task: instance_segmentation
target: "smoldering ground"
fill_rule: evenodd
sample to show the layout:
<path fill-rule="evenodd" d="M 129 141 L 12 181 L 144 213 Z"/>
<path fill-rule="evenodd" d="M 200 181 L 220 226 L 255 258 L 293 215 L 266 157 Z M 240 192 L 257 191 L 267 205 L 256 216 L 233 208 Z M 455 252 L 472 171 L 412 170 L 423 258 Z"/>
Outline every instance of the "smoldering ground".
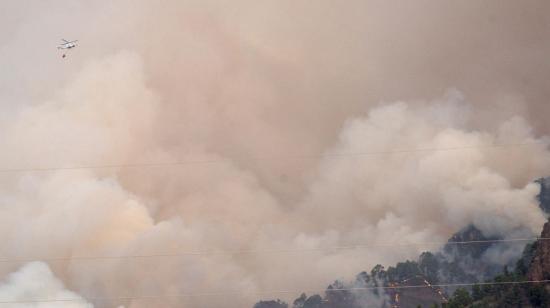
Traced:
<path fill-rule="evenodd" d="M 511 237 L 537 235 L 545 218 L 536 205 L 537 186 L 531 181 L 549 173 L 546 111 L 550 76 L 547 7 L 546 1 L 486 1 L 482 3 L 349 1 L 344 5 L 328 1 L 259 3 L 252 1 L 125 1 L 96 3 L 63 1 L 3 2 L 0 89 L 0 162 L 3 169 L 32 169 L 108 165 L 112 167 L 64 170 L 4 172 L 0 175 L 1 256 L 18 262 L 2 263 L 2 274 L 27 272 L 44 265 L 24 265 L 26 260 L 44 261 L 53 270 L 51 295 L 9 278 L 3 286 L 18 290 L 12 298 L 56 296 L 66 288 L 86 298 L 104 298 L 91 303 L 100 307 L 121 305 L 136 307 L 181 305 L 191 307 L 250 306 L 263 290 L 294 290 L 321 289 L 337 277 L 349 277 L 377 263 L 389 264 L 433 247 L 381 247 L 357 250 L 313 250 L 358 243 L 425 242 L 440 241 L 471 222 L 488 235 Z M 141 258 L 80 260 L 70 257 L 89 256 L 151 255 L 228 250 L 254 250 L 247 254 L 210 254 Z M 54 46 L 60 37 L 79 39 L 80 45 L 62 60 Z M 231 296 L 173 297 L 126 300 L 119 297 L 226 292 Z M 145 167 L 117 167 L 111 165 L 173 163 L 183 164 Z M 441 149 L 467 147 L 459 150 L 405 152 L 411 149 Z M 527 144 L 521 146 L 485 147 L 492 144 Z M 354 155 L 374 152 L 386 154 Z"/>

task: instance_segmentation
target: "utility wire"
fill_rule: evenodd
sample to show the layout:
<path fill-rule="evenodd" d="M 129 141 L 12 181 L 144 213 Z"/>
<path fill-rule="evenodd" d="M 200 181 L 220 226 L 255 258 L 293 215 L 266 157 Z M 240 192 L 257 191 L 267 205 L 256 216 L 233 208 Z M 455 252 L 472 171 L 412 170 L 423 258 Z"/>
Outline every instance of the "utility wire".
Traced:
<path fill-rule="evenodd" d="M 173 257 L 191 255 L 206 255 L 274 253 L 361 249 L 374 247 L 395 246 L 453 245 L 475 244 L 503 242 L 520 242 L 540 240 L 549 240 L 550 238 L 526 238 L 522 239 L 491 240 L 469 241 L 443 242 L 408 243 L 385 243 L 366 245 L 358 245 L 296 249 L 244 250 L 209 251 L 184 252 L 161 254 L 113 256 L 83 256 L 29 259 L 0 259 L 0 263 L 15 262 L 24 262 L 36 260 L 50 261 L 116 259 L 141 258 Z M 0 304 L 86 301 L 150 299 L 219 296 L 238 294 L 281 294 L 303 292 L 303 290 L 280 290 L 278 291 L 246 292 L 238 291 L 213 292 L 135 296 L 101 297 L 84 299 L 80 298 L 23 300 L 5 301 L 0 300 Z M 548 144 L 544 142 L 530 142 L 531 143 L 485 145 L 438 148 L 426 148 L 368 152 L 322 154 L 314 155 L 281 156 L 261 157 L 254 160 L 283 158 L 294 159 L 307 159 L 380 155 L 387 155 L 404 153 L 450 151 L 473 149 L 494 148 L 515 147 L 542 144 Z M 211 160 L 193 160 L 177 162 L 151 163 L 135 163 L 56 167 L 24 168 L 0 169 L 0 173 L 34 172 L 47 171 L 123 168 L 157 167 L 196 164 L 208 164 L 225 162 L 230 159 L 213 159 Z M 397 286 L 328 289 L 318 290 L 307 290 L 308 293 L 321 292 L 354 291 L 382 289 L 402 289 L 436 287 L 453 287 L 479 285 L 495 285 L 541 283 L 546 283 L 550 280 L 531 281 L 489 282 L 452 284 Z"/>
<path fill-rule="evenodd" d="M 373 151 L 349 153 L 329 153 L 305 155 L 269 156 L 265 156 L 253 158 L 249 158 L 249 160 L 256 160 L 289 159 L 306 160 L 322 158 L 355 157 L 381 155 L 386 155 L 421 152 L 429 152 L 450 151 L 474 149 L 505 148 L 543 144 L 547 146 L 548 142 L 539 141 L 535 142 L 508 144 L 498 144 L 470 146 L 447 147 L 437 148 L 426 148 L 408 149 L 388 151 Z M 128 168 L 156 167 L 175 166 L 197 164 L 212 164 L 232 161 L 228 158 L 221 159 L 199 160 L 178 161 L 170 162 L 134 163 L 105 164 L 58 167 L 10 168 L 0 169 L 0 173 L 36 172 L 60 171 L 77 170 L 97 169 Z"/>
<path fill-rule="evenodd" d="M 363 244 L 340 246 L 335 246 L 311 248 L 294 248 L 272 249 L 230 250 L 213 250 L 197 251 L 151 254 L 122 255 L 116 256 L 82 256 L 60 257 L 31 258 L 9 259 L 0 259 L 0 263 L 21 263 L 35 261 L 39 260 L 47 262 L 64 261 L 108 260 L 127 259 L 161 258 L 166 257 L 195 256 L 222 255 L 262 254 L 269 253 L 295 253 L 321 251 L 363 249 L 381 247 L 416 246 L 460 245 L 477 244 L 500 243 L 542 241 L 550 240 L 550 237 L 536 237 L 532 238 L 522 238 L 508 239 L 486 240 L 462 241 L 455 241 L 447 242 L 443 241 L 403 243 L 385 243 Z"/>
<path fill-rule="evenodd" d="M 538 283 L 548 283 L 550 280 L 526 280 L 524 281 L 486 282 L 468 283 L 462 283 L 423 285 L 393 286 L 367 287 L 339 288 L 329 289 L 291 290 L 277 290 L 253 292 L 239 291 L 202 292 L 198 293 L 165 294 L 151 295 L 124 296 L 104 297 L 76 298 L 46 299 L 37 299 L 4 301 L 0 300 L 0 304 L 13 304 L 57 302 L 93 301 L 120 300 L 144 300 L 151 299 L 174 298 L 199 297 L 224 296 L 231 295 L 267 295 L 278 294 L 311 293 L 350 291 L 385 290 L 413 289 L 424 288 L 465 287 L 463 286 L 486 285 L 512 285 Z"/>

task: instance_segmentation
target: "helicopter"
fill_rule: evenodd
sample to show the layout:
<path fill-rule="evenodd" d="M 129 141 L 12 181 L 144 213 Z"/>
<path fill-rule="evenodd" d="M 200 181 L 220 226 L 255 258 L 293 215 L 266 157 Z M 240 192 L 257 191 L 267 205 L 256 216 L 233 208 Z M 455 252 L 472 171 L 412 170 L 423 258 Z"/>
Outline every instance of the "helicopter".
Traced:
<path fill-rule="evenodd" d="M 57 46 L 57 49 L 64 49 L 68 50 L 73 48 L 77 46 L 75 43 L 79 41 L 78 40 L 70 41 L 63 39 L 62 38 L 63 43 Z M 62 58 L 65 58 L 66 56 L 65 52 L 64 54 L 63 52 Z"/>

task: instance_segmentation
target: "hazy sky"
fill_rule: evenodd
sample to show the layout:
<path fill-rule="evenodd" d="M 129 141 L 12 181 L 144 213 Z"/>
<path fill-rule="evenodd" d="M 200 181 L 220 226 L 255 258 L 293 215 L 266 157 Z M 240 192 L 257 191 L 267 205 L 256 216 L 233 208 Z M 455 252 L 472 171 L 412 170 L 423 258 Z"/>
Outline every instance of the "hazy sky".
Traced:
<path fill-rule="evenodd" d="M 426 247 L 356 251 L 319 251 L 311 253 L 232 255 L 60 262 L 47 261 L 48 257 L 92 256 L 171 253 L 178 251 L 304 249 L 377 242 L 442 240 L 471 222 L 488 234 L 516 237 L 536 235 L 545 218 L 536 206 L 537 186 L 530 182 L 550 173 L 550 154 L 547 149 L 550 84 L 550 2 L 546 1 L 285 1 L 52 1 L 5 1 L 0 7 L 0 169 L 41 168 L 195 161 L 213 161 L 172 166 L 0 173 L 0 257 L 40 261 L 45 263 L 1 263 L 0 274 L 9 275 L 0 287 L 0 294 L 9 300 L 31 295 L 48 299 L 59 295 L 109 298 L 133 294 L 166 294 L 234 290 L 252 292 L 267 290 L 322 288 L 336 278 L 351 279 L 355 273 L 379 263 L 387 264 L 415 256 Z M 229 299 L 199 298 L 179 302 L 161 301 L 161 306 L 217 307 L 221 303 L 238 307 L 249 307 L 259 296 L 239 294 Z M 480 145 L 480 149 L 352 157 L 347 154 Z M 151 307 L 151 302 L 109 300 L 90 303 L 100 306 Z M 77 48 L 64 52 L 55 48 L 62 38 L 79 41 Z M 505 262 L 519 253 L 518 249 L 507 250 L 490 262 Z M 530 144 L 501 148 L 481 148 L 489 144 Z M 28 281 L 46 281 L 42 290 Z"/>

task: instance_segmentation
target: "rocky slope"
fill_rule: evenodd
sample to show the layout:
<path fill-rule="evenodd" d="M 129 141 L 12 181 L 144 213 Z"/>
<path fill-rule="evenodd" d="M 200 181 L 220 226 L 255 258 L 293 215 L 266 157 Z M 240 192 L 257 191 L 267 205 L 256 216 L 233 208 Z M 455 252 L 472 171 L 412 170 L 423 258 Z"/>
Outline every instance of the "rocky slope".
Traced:
<path fill-rule="evenodd" d="M 540 184 L 540 192 L 538 196 L 537 197 L 539 201 L 539 204 L 542 210 L 546 213 L 550 213 L 550 177 L 544 177 L 546 178 L 541 178 L 535 181 L 536 182 Z"/>
<path fill-rule="evenodd" d="M 528 271 L 527 276 L 529 280 L 546 280 L 550 279 L 550 240 L 545 240 L 546 238 L 550 238 L 550 222 L 547 222 L 544 226 L 541 236 L 542 240 L 538 240 L 536 244 L 536 248 Z"/>
<path fill-rule="evenodd" d="M 522 257 L 517 263 L 513 271 L 510 271 L 505 267 L 502 273 L 487 282 L 493 282 L 495 283 L 475 286 L 471 288 L 461 288 L 456 291 L 447 303 L 442 306 L 445 308 L 456 308 L 469 307 L 473 308 L 490 307 L 550 307 L 550 283 L 542 282 L 537 284 L 537 281 L 550 279 L 550 242 L 544 239 L 540 239 L 533 243 L 526 245 Z M 540 238 L 548 238 L 550 235 L 550 221 L 545 224 Z"/>
<path fill-rule="evenodd" d="M 481 231 L 471 224 L 453 235 L 441 251 L 436 253 L 426 252 L 422 253 L 417 260 L 408 260 L 386 268 L 380 265 L 375 266 L 370 272 L 359 273 L 354 281 L 345 283 L 338 280 L 328 286 L 324 296 L 316 294 L 309 296 L 303 294 L 290 305 L 279 300 L 263 301 L 257 303 L 253 308 L 345 308 L 380 307 L 428 307 L 434 304 L 452 308 L 459 307 L 544 307 L 550 303 L 550 284 L 489 285 L 465 289 L 442 289 L 431 286 L 440 283 L 450 283 L 455 284 L 492 281 L 500 282 L 550 279 L 550 240 L 540 240 L 526 246 L 522 257 L 515 263 L 510 264 L 506 267 L 489 262 L 483 257 L 492 249 L 499 248 L 497 243 L 484 241 L 501 239 L 497 237 L 486 238 Z M 550 176 L 535 181 L 540 184 L 539 205 L 544 212 L 550 213 Z M 395 287 L 426 284 L 426 288 L 420 288 L 372 289 L 379 287 Z M 540 238 L 550 238 L 550 222 L 546 222 Z M 359 292 L 343 290 L 350 288 L 366 288 L 371 290 Z M 479 243 L 464 245 L 459 243 L 469 241 L 479 241 Z M 514 271 L 508 271 L 509 267 Z"/>

